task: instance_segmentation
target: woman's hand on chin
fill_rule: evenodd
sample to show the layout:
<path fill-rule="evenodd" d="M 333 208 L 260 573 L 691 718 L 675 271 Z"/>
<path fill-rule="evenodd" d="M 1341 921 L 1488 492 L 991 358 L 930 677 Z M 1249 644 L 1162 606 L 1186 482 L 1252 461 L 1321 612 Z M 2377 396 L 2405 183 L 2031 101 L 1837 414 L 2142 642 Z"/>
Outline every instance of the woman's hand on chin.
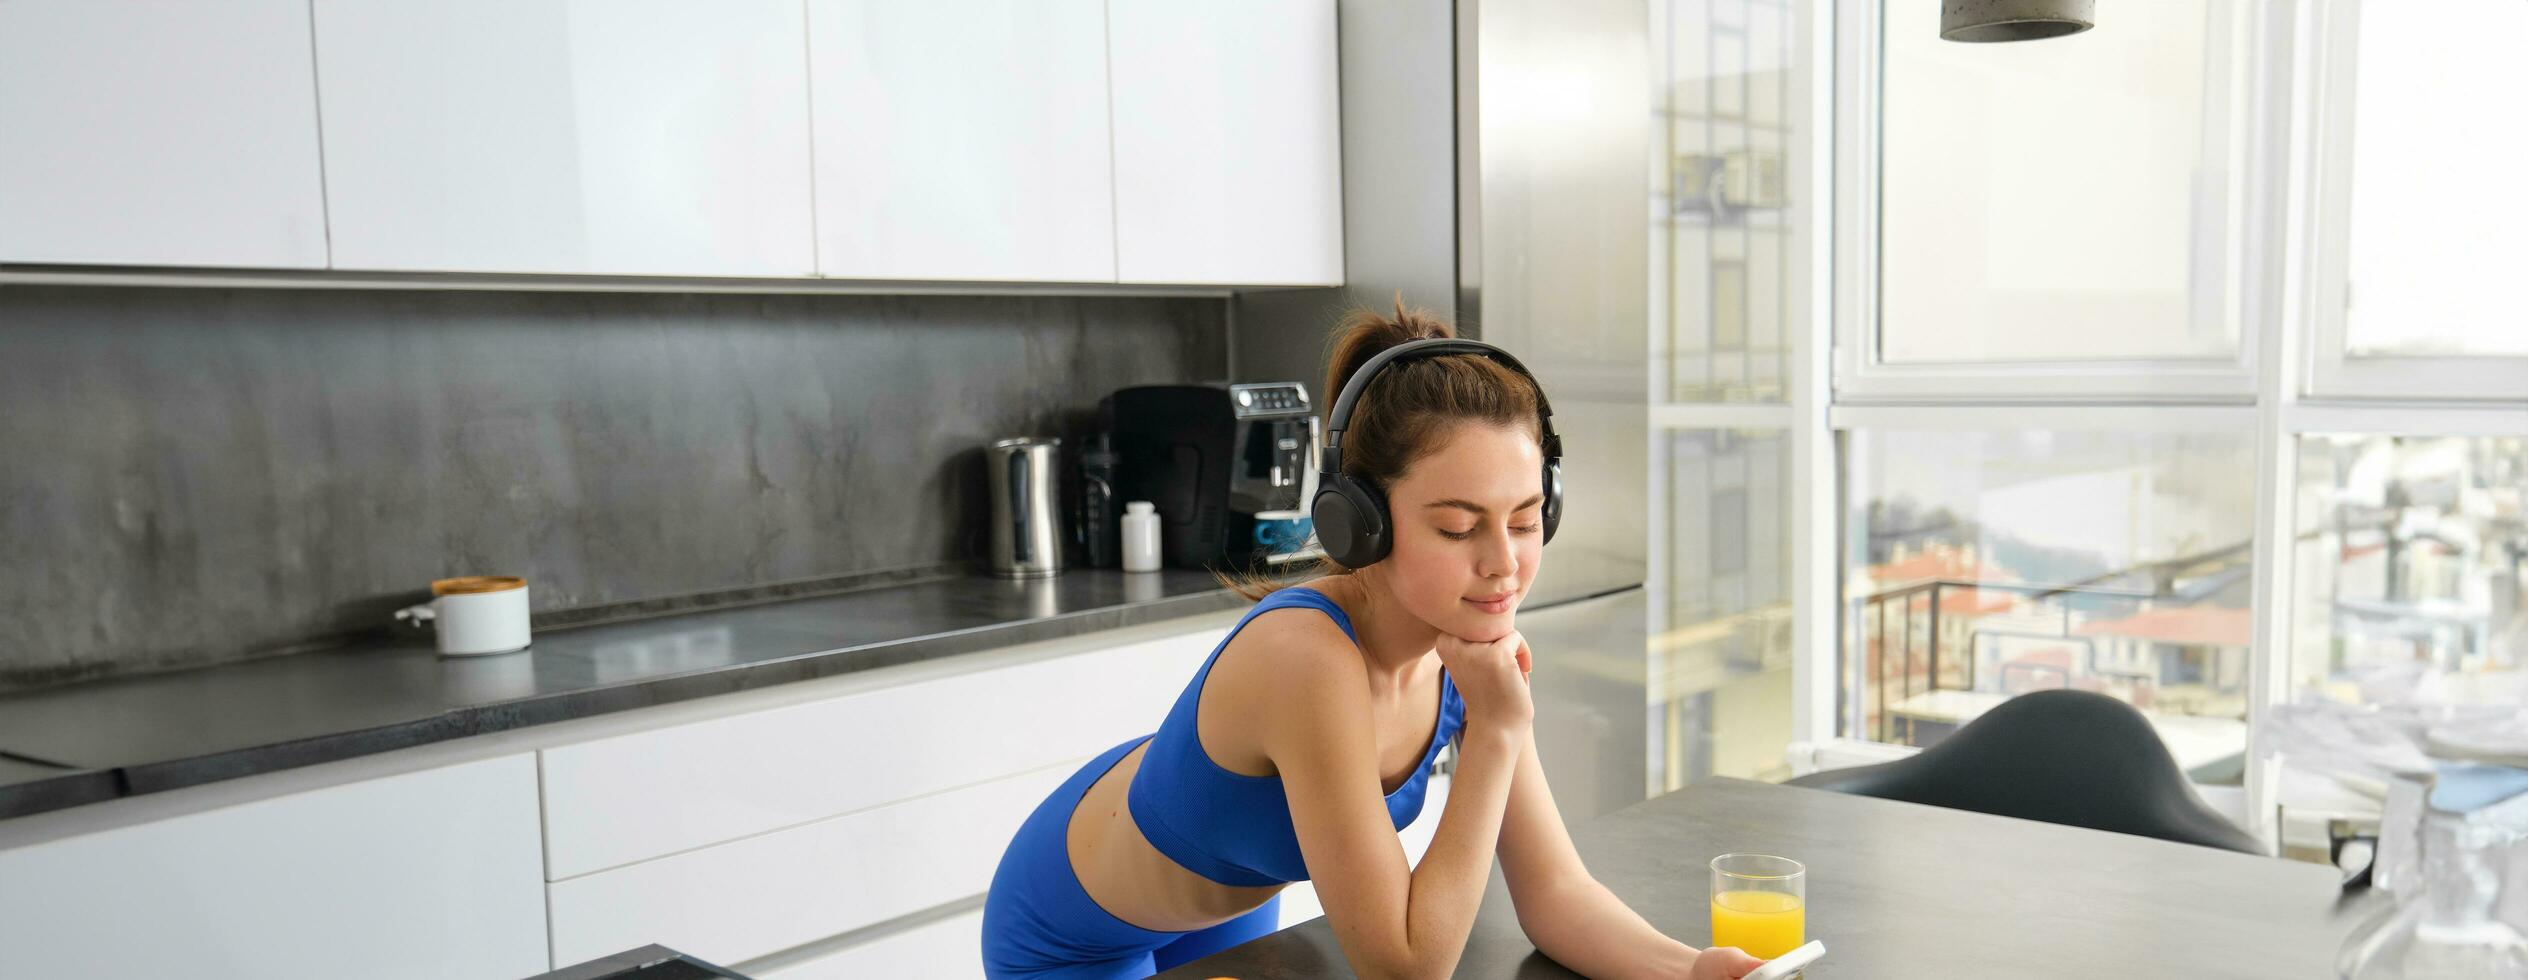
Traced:
<path fill-rule="evenodd" d="M 1469 724 L 1480 724 L 1515 732 L 1524 730 L 1532 721 L 1533 708 L 1526 681 L 1530 658 L 1526 643 L 1521 635 L 1514 631 L 1490 641 L 1475 641 L 1442 633 L 1434 646 L 1466 705 Z"/>

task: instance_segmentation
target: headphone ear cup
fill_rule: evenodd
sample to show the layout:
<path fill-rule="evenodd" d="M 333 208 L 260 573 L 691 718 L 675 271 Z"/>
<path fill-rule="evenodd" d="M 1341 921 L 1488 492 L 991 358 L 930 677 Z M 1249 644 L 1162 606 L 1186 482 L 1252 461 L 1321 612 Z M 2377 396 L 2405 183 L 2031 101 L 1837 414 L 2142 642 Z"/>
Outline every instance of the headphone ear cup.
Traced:
<path fill-rule="evenodd" d="M 1545 499 L 1542 508 L 1542 543 L 1550 543 L 1558 527 L 1563 509 L 1563 482 L 1559 458 L 1548 460 L 1543 469 L 1542 487 Z"/>
<path fill-rule="evenodd" d="M 1365 547 L 1361 563 L 1354 568 L 1375 564 L 1389 555 L 1392 547 L 1392 526 L 1383 491 L 1363 481 L 1346 479 L 1346 494 L 1351 496 L 1358 508 L 1370 517 L 1363 536 Z"/>
<path fill-rule="evenodd" d="M 1357 531 L 1360 521 L 1349 501 L 1340 493 L 1337 482 L 1340 477 L 1324 476 L 1320 478 L 1320 488 L 1311 505 L 1311 520 L 1313 534 L 1329 559 L 1348 567 L 1356 546 Z"/>
<path fill-rule="evenodd" d="M 1389 527 L 1383 502 L 1378 495 L 1347 475 L 1338 473 L 1321 475 L 1319 492 L 1312 506 L 1312 523 L 1319 542 L 1331 560 L 1348 568 L 1358 569 L 1376 563 L 1387 555 L 1390 543 Z"/>

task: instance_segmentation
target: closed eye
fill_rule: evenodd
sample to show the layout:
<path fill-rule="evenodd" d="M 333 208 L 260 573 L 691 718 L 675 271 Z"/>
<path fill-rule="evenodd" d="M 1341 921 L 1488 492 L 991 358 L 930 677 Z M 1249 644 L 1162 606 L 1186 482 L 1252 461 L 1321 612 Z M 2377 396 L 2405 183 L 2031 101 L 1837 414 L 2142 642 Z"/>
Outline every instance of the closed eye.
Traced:
<path fill-rule="evenodd" d="M 1452 531 L 1445 529 L 1437 529 L 1439 533 L 1445 538 L 1452 540 L 1463 540 L 1469 538 L 1474 533 L 1472 529 L 1465 531 Z M 1515 533 L 1522 534 L 1532 534 L 1539 533 L 1542 528 L 1541 523 L 1515 526 L 1509 529 Z"/>

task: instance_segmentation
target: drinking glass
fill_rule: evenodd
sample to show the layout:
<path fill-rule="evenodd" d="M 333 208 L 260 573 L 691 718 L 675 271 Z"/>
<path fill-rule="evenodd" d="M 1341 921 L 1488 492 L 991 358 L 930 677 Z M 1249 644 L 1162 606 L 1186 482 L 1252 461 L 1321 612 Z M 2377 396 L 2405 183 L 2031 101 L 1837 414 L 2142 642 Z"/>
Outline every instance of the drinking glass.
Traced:
<path fill-rule="evenodd" d="M 1779 856 L 1733 852 L 1711 859 L 1711 922 L 1712 946 L 1734 946 L 1756 957 L 1770 959 L 1787 953 L 1805 943 L 1805 869 L 1799 862 Z"/>

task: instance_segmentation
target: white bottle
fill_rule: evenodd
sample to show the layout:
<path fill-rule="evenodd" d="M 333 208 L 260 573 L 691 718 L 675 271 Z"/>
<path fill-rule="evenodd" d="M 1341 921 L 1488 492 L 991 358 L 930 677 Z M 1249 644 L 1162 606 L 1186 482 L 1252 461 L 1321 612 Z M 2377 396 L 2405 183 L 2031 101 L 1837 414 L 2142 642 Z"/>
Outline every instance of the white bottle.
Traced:
<path fill-rule="evenodd" d="M 1123 569 L 1128 572 L 1145 572 L 1158 570 L 1161 565 L 1160 534 L 1160 518 L 1150 501 L 1128 501 L 1121 524 L 1121 556 Z"/>

